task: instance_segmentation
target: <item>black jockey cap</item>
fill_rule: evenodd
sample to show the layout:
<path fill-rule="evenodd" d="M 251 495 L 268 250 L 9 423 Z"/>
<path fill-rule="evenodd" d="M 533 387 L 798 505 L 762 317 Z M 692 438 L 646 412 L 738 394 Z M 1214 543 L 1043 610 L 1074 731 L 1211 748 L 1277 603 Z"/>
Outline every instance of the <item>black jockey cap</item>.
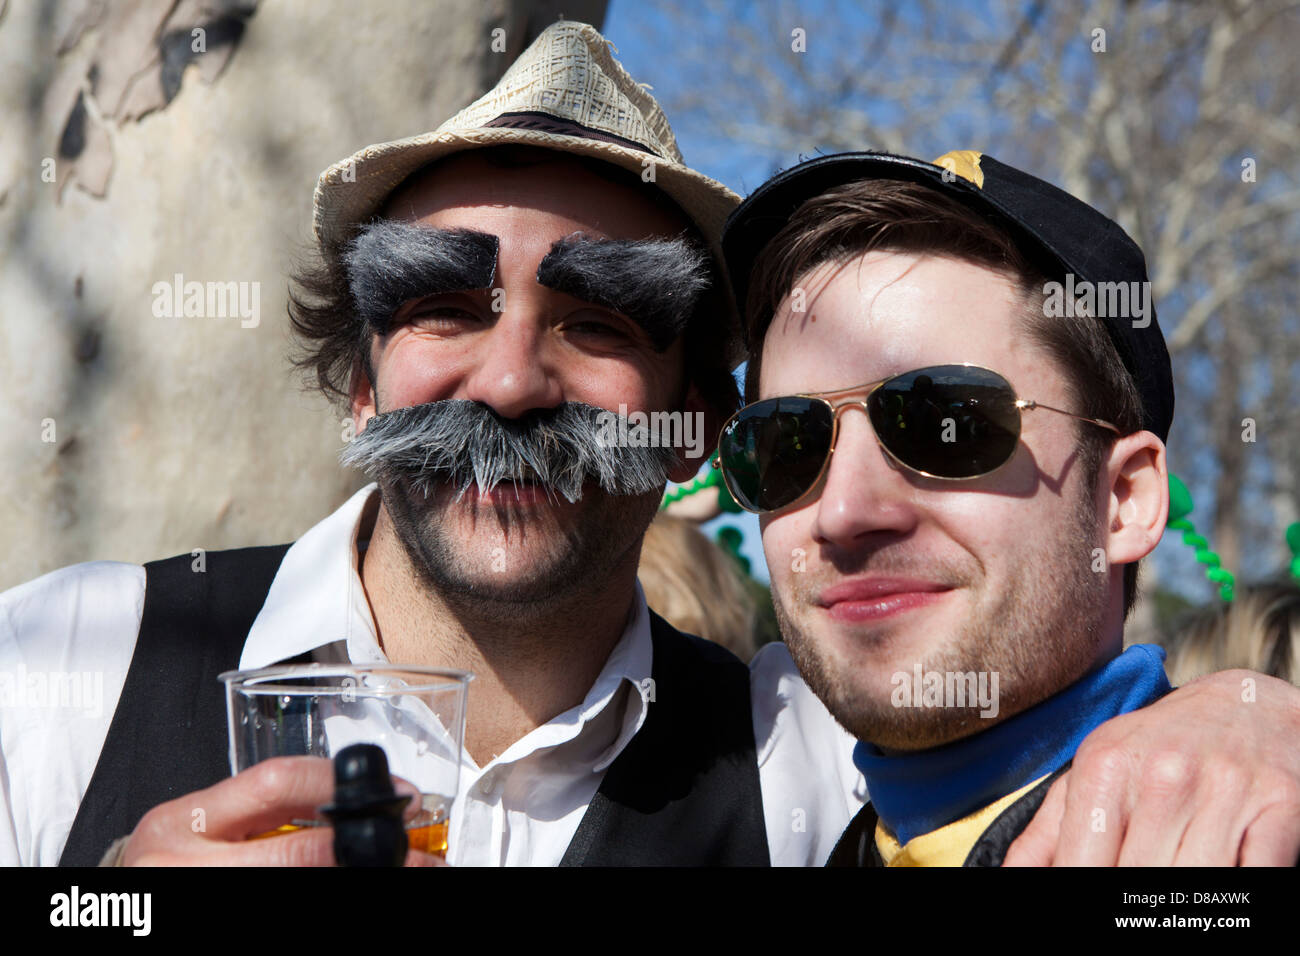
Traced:
<path fill-rule="evenodd" d="M 1003 226 L 1050 280 L 1060 280 L 1068 297 L 1083 289 L 1095 290 L 1094 302 L 1117 301 L 1116 292 L 1134 290 L 1145 289 L 1146 310 L 1137 316 L 1132 308 L 1094 310 L 1135 382 L 1141 399 L 1143 427 L 1166 442 L 1173 415 L 1174 395 L 1170 357 L 1149 296 L 1149 283 L 1144 255 L 1132 238 L 1115 222 L 1086 203 L 1047 182 L 974 150 L 949 152 L 933 162 L 876 151 L 842 153 L 817 157 L 777 174 L 752 193 L 729 217 L 723 231 L 723 252 L 739 305 L 745 307 L 754 260 L 803 203 L 837 186 L 871 178 L 913 182 L 944 193 Z M 747 342 L 751 352 L 762 342 Z"/>

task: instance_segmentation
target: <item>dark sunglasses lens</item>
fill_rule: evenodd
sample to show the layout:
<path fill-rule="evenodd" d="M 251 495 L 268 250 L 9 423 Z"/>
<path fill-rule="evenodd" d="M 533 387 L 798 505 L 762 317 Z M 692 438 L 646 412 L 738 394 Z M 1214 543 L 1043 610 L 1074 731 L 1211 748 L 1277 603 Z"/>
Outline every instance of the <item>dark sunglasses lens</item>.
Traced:
<path fill-rule="evenodd" d="M 939 366 L 907 372 L 882 384 L 868 399 L 871 420 L 882 444 L 903 464 L 936 477 L 970 478 L 991 472 L 1011 458 L 1015 451 L 1020 429 L 1020 411 L 1015 405 L 1014 391 L 1006 380 L 989 370 L 964 366 Z"/>
<path fill-rule="evenodd" d="M 719 447 L 720 459 L 728 489 L 741 506 L 760 512 L 778 509 L 794 502 L 810 490 L 816 482 L 830 449 L 833 430 L 833 416 L 828 406 L 819 401 L 796 397 L 783 397 L 763 401 L 744 408 L 724 430 Z"/>

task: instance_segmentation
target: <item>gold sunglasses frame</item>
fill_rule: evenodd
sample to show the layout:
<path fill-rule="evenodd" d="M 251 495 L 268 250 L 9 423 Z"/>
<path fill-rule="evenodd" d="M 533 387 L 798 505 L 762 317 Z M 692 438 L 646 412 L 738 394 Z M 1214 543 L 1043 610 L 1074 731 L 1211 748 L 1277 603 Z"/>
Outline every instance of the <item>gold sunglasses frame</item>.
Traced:
<path fill-rule="evenodd" d="M 788 398 L 799 398 L 819 401 L 830 410 L 832 417 L 832 432 L 829 446 L 815 480 L 800 497 L 778 508 L 760 510 L 748 507 L 735 496 L 726 480 L 727 472 L 719 454 L 712 459 L 712 467 L 721 471 L 728 493 L 739 506 L 750 513 L 761 515 L 788 509 L 800 504 L 820 487 L 835 450 L 841 414 L 850 408 L 860 408 L 866 416 L 878 446 L 893 461 L 908 471 L 933 480 L 952 482 L 968 481 L 994 474 L 1014 458 L 1014 453 L 993 469 L 976 475 L 956 477 L 941 476 L 923 471 L 902 461 L 883 443 L 874 425 L 867 402 L 876 390 L 895 379 L 931 369 L 954 367 L 977 369 L 995 376 L 1006 383 L 1014 398 L 1013 404 L 1022 414 L 1016 437 L 1018 445 L 1023 426 L 1023 412 L 1038 409 L 1047 410 L 1102 427 L 1122 436 L 1121 430 L 1110 422 L 1084 416 L 1031 400 L 1019 398 L 1013 385 L 1005 376 L 989 368 L 971 363 L 946 363 L 942 365 L 924 366 L 895 374 L 875 382 L 829 391 L 776 396 L 747 404 L 727 419 L 719 433 L 725 435 L 729 426 L 747 410 L 761 403 Z M 836 404 L 835 399 L 864 393 L 860 400 L 845 399 Z"/>

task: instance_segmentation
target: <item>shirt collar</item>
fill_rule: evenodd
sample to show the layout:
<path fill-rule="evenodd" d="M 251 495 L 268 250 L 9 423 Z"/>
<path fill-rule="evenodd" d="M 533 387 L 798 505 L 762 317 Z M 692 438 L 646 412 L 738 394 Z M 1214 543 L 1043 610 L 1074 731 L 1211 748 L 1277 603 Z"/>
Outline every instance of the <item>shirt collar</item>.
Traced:
<path fill-rule="evenodd" d="M 856 744 L 853 761 L 864 774 L 874 810 L 902 843 L 958 820 L 1068 763 L 1088 733 L 1110 718 L 1145 706 L 1171 690 L 1163 668 L 1164 649 L 1139 643 L 1055 695 L 981 733 L 929 750 L 887 756 L 869 742 Z"/>
<path fill-rule="evenodd" d="M 344 642 L 349 660 L 354 663 L 385 662 L 358 572 L 356 542 L 363 515 L 373 495 L 377 496 L 377 485 L 372 483 L 355 493 L 343 506 L 306 532 L 286 552 L 263 605 L 250 630 L 240 660 L 239 669 L 262 668 L 336 642 Z"/>
<path fill-rule="evenodd" d="M 576 737 L 584 727 L 617 700 L 625 682 L 630 684 L 629 701 L 618 734 L 610 745 L 594 756 L 593 772 L 601 772 L 609 766 L 644 723 L 648 710 L 652 661 L 652 643 L 648 609 L 639 580 L 636 585 L 636 597 L 627 627 L 582 703 L 557 717 L 526 737 L 530 750 L 562 744 Z M 512 756 L 513 746 L 503 756 L 503 760 Z"/>
<path fill-rule="evenodd" d="M 252 627 L 239 662 L 240 670 L 266 667 L 309 652 L 351 663 L 385 663 L 388 659 L 379 645 L 371 611 L 358 570 L 357 537 L 363 525 L 372 525 L 373 510 L 378 504 L 378 487 L 373 483 L 356 492 L 343 506 L 305 533 L 287 551 Z M 648 608 L 639 581 L 627 626 L 582 703 L 552 719 L 511 746 L 492 763 L 505 763 L 543 748 L 560 746 L 578 737 L 583 728 L 621 696 L 624 683 L 630 683 L 628 705 L 614 741 L 594 756 L 593 772 L 603 771 L 619 754 L 643 724 L 648 711 L 653 652 Z"/>

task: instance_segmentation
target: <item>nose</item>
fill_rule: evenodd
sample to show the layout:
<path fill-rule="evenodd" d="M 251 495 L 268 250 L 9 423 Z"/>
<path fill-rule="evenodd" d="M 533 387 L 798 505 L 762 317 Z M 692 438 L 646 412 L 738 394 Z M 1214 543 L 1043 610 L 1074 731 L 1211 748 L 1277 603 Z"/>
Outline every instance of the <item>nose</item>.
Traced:
<path fill-rule="evenodd" d="M 545 316 L 539 306 L 526 302 L 520 302 L 505 310 L 478 344 L 475 367 L 467 381 L 463 397 L 489 405 L 504 418 L 517 418 L 534 409 L 555 407 L 564 400 L 561 385 L 546 355 Z"/>
<path fill-rule="evenodd" d="M 841 410 L 835 449 L 824 477 L 822 491 L 817 501 L 813 533 L 815 539 L 844 549 L 861 547 L 866 536 L 883 531 L 901 534 L 909 532 L 918 522 L 912 500 L 912 487 L 880 447 L 864 410 L 853 406 Z"/>

